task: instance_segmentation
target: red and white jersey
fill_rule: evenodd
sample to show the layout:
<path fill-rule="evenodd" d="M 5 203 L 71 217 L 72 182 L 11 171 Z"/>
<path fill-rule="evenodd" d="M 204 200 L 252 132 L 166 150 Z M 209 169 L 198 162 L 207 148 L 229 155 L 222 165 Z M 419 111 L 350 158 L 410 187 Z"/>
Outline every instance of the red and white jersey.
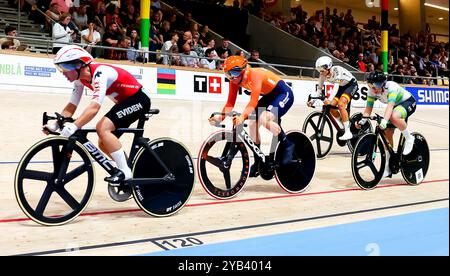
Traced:
<path fill-rule="evenodd" d="M 75 81 L 72 96 L 70 102 L 76 106 L 79 104 L 83 91 L 85 86 L 94 92 L 90 100 L 100 103 L 101 105 L 106 95 L 107 96 L 112 99 L 116 104 L 121 102 L 134 94 L 140 90 L 142 86 L 129 72 L 121 68 L 107 64 L 95 63 L 88 64 L 92 73 L 92 82 L 90 83 L 84 80 L 79 80 Z"/>

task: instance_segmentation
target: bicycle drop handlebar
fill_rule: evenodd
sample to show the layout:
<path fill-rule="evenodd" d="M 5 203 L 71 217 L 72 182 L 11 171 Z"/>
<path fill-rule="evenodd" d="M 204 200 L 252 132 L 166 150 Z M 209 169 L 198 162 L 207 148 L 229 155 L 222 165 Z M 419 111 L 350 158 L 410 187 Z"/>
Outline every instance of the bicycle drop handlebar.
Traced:
<path fill-rule="evenodd" d="M 211 114 L 210 118 L 214 117 L 215 115 L 228 116 L 233 117 L 242 115 L 241 114 L 241 113 L 234 111 L 226 113 L 220 112 L 215 112 Z M 218 127 L 224 128 L 226 127 L 225 125 L 218 122 L 213 126 Z M 251 114 L 247 119 L 254 120 L 256 119 L 256 115 L 255 114 Z M 242 124 L 246 127 L 248 125 L 246 124 Z"/>
<path fill-rule="evenodd" d="M 366 119 L 367 119 L 375 121 L 376 121 L 379 125 L 384 117 L 376 113 L 374 114 L 376 115 L 370 116 L 364 116 L 361 118 Z"/>
<path fill-rule="evenodd" d="M 72 118 L 70 117 L 65 117 L 62 115 L 56 112 L 55 113 L 56 116 L 51 116 L 47 115 L 47 112 L 44 112 L 43 115 L 43 125 L 45 126 L 48 122 L 50 120 L 57 120 L 60 130 L 61 129 L 63 128 L 65 123 L 68 122 L 72 122 L 76 121 Z M 61 133 L 52 131 L 47 128 L 45 128 L 50 134 L 57 135 L 61 135 L 59 134 Z"/>
<path fill-rule="evenodd" d="M 310 95 L 308 95 L 308 99 L 307 102 L 309 102 L 313 99 L 317 99 L 323 101 L 326 99 L 325 95 L 322 94 L 321 96 L 317 97 L 313 97 Z M 338 106 L 332 106 L 331 104 L 327 104 L 325 105 L 324 103 L 323 108 L 332 109 L 338 109 Z M 308 103 L 308 106 L 312 108 L 316 108 L 317 107 L 313 105 L 309 105 Z"/>

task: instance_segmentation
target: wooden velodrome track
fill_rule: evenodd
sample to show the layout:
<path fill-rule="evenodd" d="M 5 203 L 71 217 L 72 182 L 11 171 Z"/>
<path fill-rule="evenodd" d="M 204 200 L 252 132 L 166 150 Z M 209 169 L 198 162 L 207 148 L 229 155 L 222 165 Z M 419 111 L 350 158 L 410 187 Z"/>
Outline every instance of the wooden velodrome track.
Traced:
<path fill-rule="evenodd" d="M 400 173 L 384 181 L 376 189 L 369 191 L 360 190 L 353 180 L 350 165 L 351 161 L 348 149 L 333 145 L 331 154 L 325 160 L 319 160 L 315 176 L 310 186 L 303 194 L 289 195 L 278 186 L 275 180 L 249 179 L 243 191 L 230 201 L 219 201 L 208 196 L 199 183 L 197 176 L 194 192 L 185 208 L 173 216 L 164 218 L 151 217 L 139 210 L 134 200 L 118 203 L 109 198 L 103 170 L 96 165 L 96 185 L 93 199 L 83 214 L 68 224 L 55 227 L 41 226 L 30 220 L 22 213 L 15 199 L 14 190 L 14 175 L 18 162 L 25 151 L 36 142 L 44 137 L 40 130 L 42 112 L 60 111 L 68 99 L 68 95 L 32 93 L 20 93 L 12 91 L 2 91 L 0 114 L 1 121 L 0 152 L 0 255 L 29 254 L 46 255 L 50 254 L 59 255 L 75 254 L 82 255 L 130 255 L 159 252 L 181 246 L 177 242 L 183 239 L 195 243 L 210 244 L 335 225 L 438 208 L 448 208 L 449 182 L 449 106 L 437 107 L 419 106 L 410 121 L 410 128 L 420 132 L 427 138 L 431 151 L 430 169 L 423 184 L 416 186 L 406 185 Z M 161 109 L 161 113 L 147 121 L 145 136 L 153 138 L 168 136 L 183 142 L 189 149 L 195 161 L 202 142 L 215 128 L 208 125 L 207 118 L 212 112 L 220 109 L 223 103 L 152 99 L 152 107 Z M 293 106 L 282 122 L 284 129 L 300 129 L 306 117 L 312 110 L 304 106 Z M 109 110 L 111 103 L 107 100 L 101 110 L 100 116 Z M 122 140 L 128 151 L 131 139 L 125 135 Z M 268 136 L 263 136 L 266 142 L 262 147 L 268 147 Z M 84 98 L 80 107 L 84 107 L 88 101 Z M 91 135 L 92 142 L 96 142 L 96 136 Z M 242 105 L 238 105 L 236 110 L 242 110 Z"/>

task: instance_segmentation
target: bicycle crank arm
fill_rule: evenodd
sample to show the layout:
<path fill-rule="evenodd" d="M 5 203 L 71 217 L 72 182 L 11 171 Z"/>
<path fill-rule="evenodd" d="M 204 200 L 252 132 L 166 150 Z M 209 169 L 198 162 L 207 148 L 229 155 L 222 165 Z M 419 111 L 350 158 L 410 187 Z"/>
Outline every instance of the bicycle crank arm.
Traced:
<path fill-rule="evenodd" d="M 171 183 L 175 182 L 176 178 L 172 175 L 166 175 L 165 177 L 161 178 L 138 178 L 127 180 L 126 183 L 131 186 L 150 185 L 165 183 Z"/>

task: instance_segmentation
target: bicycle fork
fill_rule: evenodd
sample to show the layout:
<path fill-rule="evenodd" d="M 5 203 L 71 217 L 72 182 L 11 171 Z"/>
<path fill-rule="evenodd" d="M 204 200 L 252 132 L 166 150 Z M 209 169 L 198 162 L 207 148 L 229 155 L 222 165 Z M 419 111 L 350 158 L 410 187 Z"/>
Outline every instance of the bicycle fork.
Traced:
<path fill-rule="evenodd" d="M 235 142 L 227 142 L 221 156 L 222 166 L 218 168 L 223 172 L 223 170 L 229 170 L 229 169 L 231 166 L 232 161 L 237 153 L 239 151 Z"/>
<path fill-rule="evenodd" d="M 72 155 L 73 150 L 74 148 L 75 140 L 71 141 L 70 138 L 68 143 L 62 147 L 60 154 L 60 160 L 57 161 L 59 162 L 55 162 L 54 173 L 54 175 L 58 175 L 57 176 L 54 180 L 56 186 L 60 185 L 58 184 L 64 185 L 65 180 L 64 179 L 65 174 L 66 176 L 67 171 Z M 55 160 L 56 158 L 56 154 L 58 154 L 57 150 L 59 149 L 56 148 L 52 149 L 54 157 Z"/>

